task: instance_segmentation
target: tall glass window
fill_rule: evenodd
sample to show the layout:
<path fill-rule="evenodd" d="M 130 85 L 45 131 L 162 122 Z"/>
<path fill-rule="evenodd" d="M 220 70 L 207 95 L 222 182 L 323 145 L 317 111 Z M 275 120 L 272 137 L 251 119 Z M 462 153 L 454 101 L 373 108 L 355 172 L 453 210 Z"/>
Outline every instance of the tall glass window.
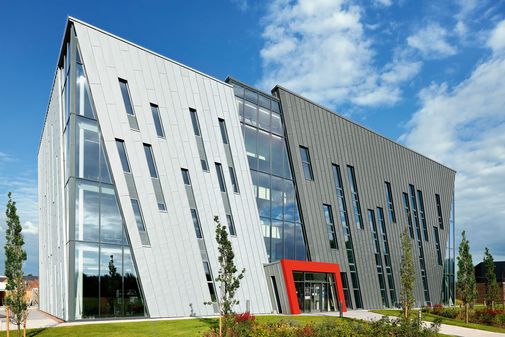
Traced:
<path fill-rule="evenodd" d="M 374 211 L 369 209 L 368 212 L 369 222 L 374 243 L 374 251 L 376 267 L 376 273 L 377 271 L 379 289 L 381 294 L 382 302 L 384 307 L 389 307 L 389 303 L 384 275 L 380 247 L 379 237 L 376 224 Z"/>
<path fill-rule="evenodd" d="M 391 186 L 389 182 L 385 182 L 385 183 L 387 202 L 389 213 L 391 223 L 396 223 L 396 216 L 392 193 Z"/>
<path fill-rule="evenodd" d="M 95 119 L 95 115 L 93 110 L 92 103 L 90 97 L 90 91 L 84 67 L 82 63 L 79 51 L 77 49 L 76 58 L 77 61 L 76 66 L 76 72 L 75 102 L 76 114 L 90 118 Z"/>
<path fill-rule="evenodd" d="M 414 239 L 414 234 L 412 220 L 410 207 L 409 200 L 407 193 L 403 193 L 402 196 L 403 196 L 404 208 L 408 223 L 409 232 L 411 239 Z"/>
<path fill-rule="evenodd" d="M 338 244 L 336 234 L 331 207 L 330 205 L 323 204 L 323 213 L 325 220 L 327 229 L 330 248 L 334 249 L 338 249 Z"/>
<path fill-rule="evenodd" d="M 347 166 L 348 176 L 350 182 L 352 198 L 353 203 L 354 215 L 357 226 L 361 229 L 364 229 L 364 225 L 361 211 L 361 207 L 359 197 L 356 178 L 355 175 L 354 167 L 350 166 Z"/>
<path fill-rule="evenodd" d="M 397 300 L 395 284 L 394 279 L 389 245 L 385 221 L 383 209 L 379 207 L 377 209 L 377 216 L 379 224 L 380 232 L 382 237 L 383 247 L 383 253 L 385 265 L 385 269 L 387 277 L 389 292 L 392 306 L 396 306 Z"/>
<path fill-rule="evenodd" d="M 156 166 L 153 155 L 151 145 L 147 144 L 143 144 L 144 150 L 150 174 L 152 178 L 158 178 L 158 174 L 157 171 Z"/>
<path fill-rule="evenodd" d="M 229 169 L 230 177 L 232 185 L 233 190 L 235 193 L 239 193 L 239 190 L 238 183 L 234 168 L 230 166 Z"/>
<path fill-rule="evenodd" d="M 434 230 L 435 244 L 437 255 L 437 261 L 439 265 L 442 265 L 442 263 L 441 249 L 440 245 L 439 232 L 438 227 L 434 226 L 433 228 Z"/>
<path fill-rule="evenodd" d="M 428 232 L 428 228 L 426 218 L 426 216 L 422 191 L 418 190 L 417 191 L 417 195 L 419 203 L 419 215 L 423 228 L 423 233 L 424 239 L 425 241 L 429 241 Z"/>
<path fill-rule="evenodd" d="M 227 214 L 226 217 L 229 231 L 230 235 L 235 236 L 236 236 L 236 231 L 234 222 L 233 218 L 231 214 Z"/>
<path fill-rule="evenodd" d="M 195 231 L 196 235 L 196 236 L 198 239 L 202 239 L 203 237 L 200 222 L 197 210 L 193 208 L 189 211 L 191 211 L 191 214 Z"/>
<path fill-rule="evenodd" d="M 130 169 L 128 160 L 125 147 L 124 141 L 119 139 L 116 139 L 116 145 L 120 159 L 123 170 L 126 173 L 130 173 Z"/>
<path fill-rule="evenodd" d="M 337 164 L 333 164 L 332 167 L 334 181 L 337 199 L 339 207 L 340 219 L 344 232 L 344 238 L 351 279 L 351 283 L 356 303 L 356 308 L 361 308 L 363 307 L 358 273 L 355 259 L 351 229 L 349 223 L 346 203 L 340 168 Z"/>
<path fill-rule="evenodd" d="M 157 135 L 160 137 L 165 137 L 163 126 L 161 119 L 159 108 L 158 106 L 152 103 L 150 105 L 153 119 Z"/>
<path fill-rule="evenodd" d="M 181 172 L 183 179 L 184 184 L 187 185 L 191 185 L 191 182 L 189 172 L 187 169 L 181 168 Z"/>
<path fill-rule="evenodd" d="M 212 275 L 209 263 L 207 261 L 203 261 L 204 270 L 206 277 L 206 281 L 207 281 L 211 302 L 215 302 L 217 301 L 217 297 Z"/>
<path fill-rule="evenodd" d="M 274 97 L 266 96 L 245 88 L 237 83 L 230 81 L 233 85 L 244 138 L 246 151 L 254 187 L 254 193 L 256 197 L 265 244 L 269 261 L 277 261 L 283 258 L 302 260 L 307 259 L 307 255 L 302 220 L 300 216 L 295 187 L 283 132 L 279 103 Z"/>
<path fill-rule="evenodd" d="M 127 114 L 132 116 L 136 115 L 134 113 L 133 107 L 130 96 L 128 84 L 126 80 L 122 79 L 119 78 L 119 84 L 124 104 L 126 111 Z"/>
<path fill-rule="evenodd" d="M 219 118 L 218 120 L 223 143 L 225 144 L 229 144 L 229 143 L 226 126 L 225 121 L 224 119 Z"/>
<path fill-rule="evenodd" d="M 455 204 L 454 195 L 453 193 L 452 199 L 447 237 L 446 248 L 443 270 L 442 297 L 442 301 L 444 304 L 453 305 L 455 302 L 455 262 L 456 258 L 455 253 L 456 253 L 455 248 L 455 208 L 454 210 Z"/>
<path fill-rule="evenodd" d="M 201 136 L 201 133 L 198 118 L 196 110 L 190 108 L 189 111 L 190 111 L 190 115 L 193 128 L 193 129 L 195 136 Z"/>
<path fill-rule="evenodd" d="M 218 179 L 220 190 L 222 192 L 226 192 L 226 186 L 223 174 L 222 167 L 220 163 L 215 163 L 216 171 Z"/>
<path fill-rule="evenodd" d="M 300 153 L 302 164 L 305 179 L 308 180 L 314 180 L 314 177 L 311 163 L 309 149 L 305 147 L 301 146 L 300 147 Z"/>
<path fill-rule="evenodd" d="M 438 219 L 439 226 L 442 231 L 444 228 L 444 223 L 442 213 L 441 203 L 439 194 L 435 194 L 437 211 Z"/>
<path fill-rule="evenodd" d="M 74 230 L 70 234 L 70 246 L 74 257 L 72 261 L 74 270 L 72 274 L 74 292 L 71 296 L 74 305 L 69 312 L 73 315 L 71 319 L 83 319 L 101 317 L 145 316 L 142 296 L 133 262 L 116 191 L 112 181 L 99 126 L 94 111 L 93 102 L 82 59 L 77 48 L 72 51 L 67 50 L 66 63 L 67 75 L 65 98 L 65 113 L 76 115 L 76 129 L 66 127 L 67 154 L 73 151 L 75 155 L 75 172 L 67 171 L 68 182 L 65 191 L 75 191 L 75 194 L 68 194 L 69 203 L 74 205 L 75 217 L 69 220 L 69 226 Z M 130 172 L 123 141 L 116 141 L 124 170 Z M 76 79 L 74 95 L 70 95 L 69 79 L 73 70 Z M 75 53 L 76 65 L 69 65 L 72 53 Z M 70 149 L 71 139 L 75 140 L 75 147 Z M 70 39 L 75 39 L 73 30 Z M 67 49 L 75 44 L 69 43 Z"/>
<path fill-rule="evenodd" d="M 132 206 L 134 215 L 138 230 L 142 232 L 144 232 L 146 231 L 142 214 L 139 202 L 138 200 L 132 198 L 131 201 Z"/>

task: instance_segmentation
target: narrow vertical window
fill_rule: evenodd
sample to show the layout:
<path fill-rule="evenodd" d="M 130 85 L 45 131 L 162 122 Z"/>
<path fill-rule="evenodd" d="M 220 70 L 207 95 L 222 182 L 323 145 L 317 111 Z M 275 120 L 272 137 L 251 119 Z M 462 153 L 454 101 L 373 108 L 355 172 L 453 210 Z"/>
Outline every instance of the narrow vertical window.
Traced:
<path fill-rule="evenodd" d="M 330 248 L 334 249 L 338 249 L 338 245 L 334 223 L 331 207 L 330 205 L 323 204 L 323 213 L 325 220 L 327 229 Z"/>
<path fill-rule="evenodd" d="M 226 217 L 229 231 L 230 235 L 235 236 L 236 236 L 236 231 L 233 218 L 231 214 L 227 214 Z"/>
<path fill-rule="evenodd" d="M 208 286 L 209 292 L 211 298 L 211 302 L 216 302 L 217 300 L 217 298 L 214 284 L 210 268 L 209 264 L 207 261 L 203 261 L 204 270 Z"/>
<path fill-rule="evenodd" d="M 193 208 L 191 208 L 190 212 L 191 210 L 192 219 L 196 235 L 196 236 L 198 239 L 202 239 L 203 238 L 201 228 L 200 222 L 197 210 Z"/>
<path fill-rule="evenodd" d="M 440 248 L 439 229 L 435 226 L 433 227 L 434 231 L 435 243 L 437 255 L 437 261 L 439 265 L 442 265 L 441 246 Z"/>
<path fill-rule="evenodd" d="M 372 234 L 372 238 L 374 242 L 374 252 L 375 256 L 376 270 L 378 278 L 378 283 L 384 307 L 389 307 L 389 302 L 387 294 L 382 262 L 380 246 L 379 237 L 377 229 L 374 211 L 369 209 L 368 214 L 371 232 Z"/>
<path fill-rule="evenodd" d="M 135 199 L 131 199 L 131 202 L 135 218 L 138 230 L 142 232 L 145 232 L 145 227 L 143 218 L 139 202 Z"/>
<path fill-rule="evenodd" d="M 123 171 L 127 173 L 130 173 L 130 169 L 126 152 L 124 141 L 119 139 L 115 139 L 116 143 L 116 145 L 120 159 Z"/>
<path fill-rule="evenodd" d="M 412 220 L 410 206 L 409 201 L 408 194 L 403 192 L 402 195 L 403 196 L 404 208 L 408 223 L 409 232 L 411 239 L 414 239 L 414 234 Z"/>
<path fill-rule="evenodd" d="M 195 136 L 201 136 L 201 132 L 197 114 L 197 111 L 194 109 L 189 108 L 193 129 Z"/>
<path fill-rule="evenodd" d="M 388 209 L 390 218 L 390 220 L 392 223 L 396 223 L 396 217 L 394 205 L 392 192 L 390 183 L 389 182 L 385 182 L 386 192 Z"/>
<path fill-rule="evenodd" d="M 157 135 L 160 137 L 165 137 L 163 126 L 161 119 L 159 108 L 157 105 L 151 103 L 150 105 L 153 119 Z"/>
<path fill-rule="evenodd" d="M 425 241 L 429 241 L 427 223 L 423 197 L 422 192 L 421 190 L 417 190 L 417 194 L 419 205 L 419 215 L 423 229 L 423 233 L 424 239 Z"/>
<path fill-rule="evenodd" d="M 302 164 L 305 179 L 308 180 L 314 180 L 313 172 L 310 157 L 309 149 L 305 147 L 301 146 L 300 147 L 300 153 Z"/>
<path fill-rule="evenodd" d="M 189 172 L 187 169 L 181 168 L 181 172 L 184 184 L 189 186 L 191 183 Z"/>
<path fill-rule="evenodd" d="M 133 107 L 130 96 L 129 89 L 128 85 L 126 80 L 122 79 L 119 79 L 119 83 L 122 96 L 124 104 L 126 111 L 127 114 L 132 116 L 136 115 L 134 113 Z"/>
<path fill-rule="evenodd" d="M 219 118 L 218 120 L 219 122 L 220 130 L 222 138 L 223 143 L 225 144 L 229 144 L 229 143 L 226 126 L 225 121 L 224 119 Z"/>
<path fill-rule="evenodd" d="M 345 246 L 351 280 L 351 283 L 356 303 L 356 308 L 363 308 L 359 279 L 359 278 L 353 246 L 352 233 L 348 217 L 345 195 L 342 180 L 340 168 L 337 164 L 332 164 L 333 174 L 336 193 L 339 207 L 340 217 L 343 228 Z"/>
<path fill-rule="evenodd" d="M 379 226 L 380 232 L 382 237 L 383 245 L 383 253 L 385 265 L 385 269 L 387 277 L 388 284 L 390 297 L 392 306 L 396 306 L 397 301 L 397 297 L 395 287 L 392 264 L 386 226 L 383 209 L 379 207 L 377 209 L 377 215 Z"/>
<path fill-rule="evenodd" d="M 220 190 L 222 192 L 226 192 L 226 187 L 224 178 L 221 164 L 219 163 L 215 163 L 216 171 L 218 179 Z"/>
<path fill-rule="evenodd" d="M 158 178 L 158 175 L 154 159 L 152 151 L 151 145 L 147 144 L 143 144 L 145 154 L 147 162 L 151 177 L 154 178 Z"/>
<path fill-rule="evenodd" d="M 235 193 L 239 193 L 239 189 L 237 179 L 234 168 L 230 166 L 229 169 L 230 177 L 232 185 L 233 190 Z"/>
<path fill-rule="evenodd" d="M 351 190 L 353 205 L 355 220 L 357 225 L 360 229 L 364 229 L 364 225 L 362 216 L 360 203 L 357 185 L 357 181 L 356 180 L 354 167 L 350 166 L 347 166 L 348 171 L 348 175 L 351 187 Z"/>
<path fill-rule="evenodd" d="M 440 229 L 444 230 L 444 225 L 442 213 L 441 203 L 440 196 L 439 194 L 435 194 L 436 199 L 436 203 L 438 218 L 439 225 Z"/>

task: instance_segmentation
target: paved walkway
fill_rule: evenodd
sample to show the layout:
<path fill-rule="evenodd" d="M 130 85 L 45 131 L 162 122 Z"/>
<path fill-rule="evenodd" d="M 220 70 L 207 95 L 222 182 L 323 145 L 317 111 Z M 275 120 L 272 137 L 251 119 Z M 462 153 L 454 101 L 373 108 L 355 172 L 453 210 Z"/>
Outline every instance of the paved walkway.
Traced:
<path fill-rule="evenodd" d="M 449 325 L 445 324 L 441 324 L 439 332 L 446 335 L 462 337 L 505 337 L 505 333 L 499 333 L 491 332 L 480 330 Z M 381 319 L 383 315 L 375 313 L 365 310 L 351 310 L 345 313 L 344 312 L 344 317 L 352 318 L 361 320 L 372 321 Z M 323 313 L 320 315 L 338 316 L 338 313 Z M 431 322 L 422 321 L 426 326 L 430 326 Z M 395 317 L 389 317 L 393 319 L 397 317 Z"/>
<path fill-rule="evenodd" d="M 29 308 L 29 313 L 27 323 L 27 329 L 39 328 L 43 328 L 50 327 L 58 325 L 61 321 L 40 311 L 36 308 Z M 6 330 L 6 322 L 5 307 L 0 307 L 0 331 Z M 10 323 L 10 331 L 17 329 L 17 326 Z"/>

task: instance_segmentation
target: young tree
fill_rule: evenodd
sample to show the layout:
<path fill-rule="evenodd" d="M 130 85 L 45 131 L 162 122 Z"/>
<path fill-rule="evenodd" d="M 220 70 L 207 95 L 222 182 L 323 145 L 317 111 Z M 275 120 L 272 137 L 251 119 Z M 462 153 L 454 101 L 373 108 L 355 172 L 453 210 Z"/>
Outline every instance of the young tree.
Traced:
<path fill-rule="evenodd" d="M 18 336 L 21 336 L 21 325 L 25 317 L 27 309 L 27 304 L 25 300 L 25 282 L 23 276 L 23 263 L 27 258 L 26 251 L 23 249 L 24 243 L 22 232 L 22 228 L 19 217 L 17 213 L 16 203 L 12 199 L 10 191 L 8 194 L 8 201 L 6 211 L 6 219 L 7 225 L 5 251 L 5 274 L 7 278 L 6 291 L 6 304 L 12 314 L 13 321 L 17 326 Z"/>
<path fill-rule="evenodd" d="M 457 284 L 456 284 L 458 293 L 465 307 L 465 322 L 468 323 L 469 309 L 469 304 L 473 302 L 477 297 L 476 284 L 474 269 L 472 258 L 470 251 L 469 241 L 467 240 L 465 231 L 463 231 L 457 259 L 458 268 L 457 277 Z"/>
<path fill-rule="evenodd" d="M 218 262 L 220 267 L 216 281 L 220 283 L 220 290 L 221 288 L 219 304 L 220 310 L 220 336 L 221 334 L 221 317 L 225 316 L 225 322 L 229 315 L 234 314 L 233 307 L 240 303 L 236 298 L 235 300 L 235 295 L 240 286 L 240 280 L 244 277 L 245 269 L 242 269 L 239 273 L 234 261 L 234 254 L 231 242 L 228 237 L 228 233 L 225 226 L 220 223 L 218 216 L 214 216 L 214 221 L 216 224 L 216 239 L 218 246 L 218 253 L 219 251 Z"/>
<path fill-rule="evenodd" d="M 499 293 L 500 289 L 496 279 L 494 260 L 492 255 L 487 247 L 485 249 L 485 253 L 483 261 L 484 263 L 486 281 L 485 290 L 485 294 L 484 298 L 486 305 L 492 309 L 494 309 L 494 304 L 499 298 Z"/>
<path fill-rule="evenodd" d="M 406 321 L 409 317 L 410 311 L 414 304 L 415 300 L 413 291 L 415 284 L 415 277 L 416 273 L 414 267 L 411 242 L 410 241 L 407 230 L 405 230 L 401 237 L 402 253 L 400 273 L 401 283 L 400 299 L 403 315 L 403 317 Z"/>

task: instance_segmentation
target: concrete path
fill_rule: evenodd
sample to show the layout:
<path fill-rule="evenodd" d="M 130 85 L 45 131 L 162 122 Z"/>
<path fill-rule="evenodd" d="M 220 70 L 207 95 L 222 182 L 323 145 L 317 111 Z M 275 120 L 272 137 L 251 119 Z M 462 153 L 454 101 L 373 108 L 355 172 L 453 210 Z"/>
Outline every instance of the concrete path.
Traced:
<path fill-rule="evenodd" d="M 439 332 L 446 335 L 462 337 L 505 337 L 505 333 L 499 333 L 491 332 L 475 329 L 467 328 L 444 324 L 441 324 Z M 383 316 L 383 315 L 375 313 L 365 310 L 351 310 L 343 314 L 345 317 L 363 320 L 370 321 L 380 320 Z M 338 316 L 338 313 L 323 313 L 320 315 L 334 316 Z M 422 321 L 425 326 L 430 326 L 431 322 Z M 394 319 L 397 317 L 389 317 Z"/>
<path fill-rule="evenodd" d="M 29 313 L 27 323 L 27 329 L 40 328 L 45 328 L 55 326 L 62 322 L 55 318 L 40 311 L 36 308 L 29 308 Z M 0 331 L 6 330 L 6 322 L 5 307 L 0 307 Z M 10 329 L 11 331 L 16 330 L 17 326 L 12 324 L 11 320 Z"/>

